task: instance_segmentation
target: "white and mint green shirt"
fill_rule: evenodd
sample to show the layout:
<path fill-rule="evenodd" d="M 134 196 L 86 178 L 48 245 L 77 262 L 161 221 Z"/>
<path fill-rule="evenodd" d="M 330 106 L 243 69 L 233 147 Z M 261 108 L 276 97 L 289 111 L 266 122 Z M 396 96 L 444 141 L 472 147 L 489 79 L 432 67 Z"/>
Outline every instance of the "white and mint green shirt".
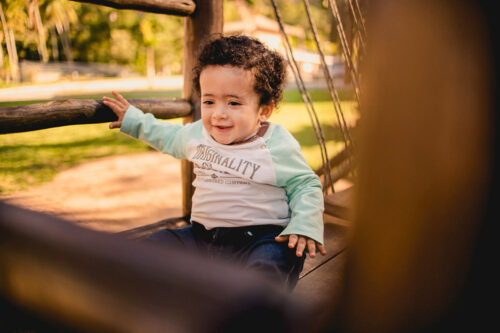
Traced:
<path fill-rule="evenodd" d="M 121 126 L 121 132 L 144 141 L 161 152 L 193 162 L 195 177 L 193 184 L 195 190 L 192 200 L 191 220 L 201 223 L 208 229 L 216 227 L 235 227 L 255 225 L 280 225 L 285 227 L 281 235 L 297 234 L 306 236 L 323 244 L 323 194 L 320 180 L 308 165 L 300 151 L 300 145 L 285 128 L 276 124 L 270 124 L 266 132 L 252 141 L 234 145 L 227 145 L 216 142 L 204 128 L 201 121 L 183 125 L 176 125 L 158 120 L 151 114 L 146 114 L 131 105 L 127 110 Z"/>

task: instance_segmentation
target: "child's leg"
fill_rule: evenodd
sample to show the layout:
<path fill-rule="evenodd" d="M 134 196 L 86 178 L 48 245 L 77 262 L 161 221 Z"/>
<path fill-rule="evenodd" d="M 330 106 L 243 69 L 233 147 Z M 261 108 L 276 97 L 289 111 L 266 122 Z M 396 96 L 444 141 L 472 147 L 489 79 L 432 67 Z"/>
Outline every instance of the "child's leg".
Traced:
<path fill-rule="evenodd" d="M 297 282 L 300 272 L 302 271 L 305 258 L 305 254 L 300 258 L 296 256 L 295 249 L 288 248 L 287 243 L 280 243 L 276 242 L 275 238 L 283 229 L 283 227 L 272 225 L 263 225 L 261 226 L 255 226 L 231 228 L 219 228 L 212 241 L 208 241 L 221 250 L 220 254 L 226 256 L 243 264 L 246 268 L 258 271 L 269 277 L 272 281 L 293 290 Z"/>
<path fill-rule="evenodd" d="M 144 239 L 144 240 L 177 247 L 188 250 L 199 251 L 204 247 L 202 242 L 200 240 L 193 225 L 188 225 L 188 226 L 176 229 L 164 229 L 153 233 Z"/>
<path fill-rule="evenodd" d="M 274 238 L 280 233 L 270 233 L 260 238 L 249 247 L 245 249 L 245 253 L 242 258 L 244 264 L 247 268 L 259 271 L 274 281 L 292 290 L 295 286 L 298 280 L 300 272 L 302 271 L 305 259 L 305 254 L 300 258 L 296 256 L 295 249 L 288 248 L 287 243 L 277 243 Z"/>

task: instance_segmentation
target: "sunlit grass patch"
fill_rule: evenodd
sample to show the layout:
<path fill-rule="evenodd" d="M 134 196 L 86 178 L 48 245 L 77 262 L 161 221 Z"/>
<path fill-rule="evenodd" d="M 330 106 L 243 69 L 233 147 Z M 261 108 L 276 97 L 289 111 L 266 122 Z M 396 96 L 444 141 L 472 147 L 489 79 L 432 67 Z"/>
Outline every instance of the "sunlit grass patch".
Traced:
<path fill-rule="evenodd" d="M 282 125 L 290 131 L 300 144 L 304 155 L 310 166 L 314 169 L 319 168 L 322 164 L 322 159 L 317 137 L 320 133 L 316 134 L 309 115 L 304 104 L 300 102 L 292 103 L 285 102 L 281 106 L 278 111 L 271 117 L 271 121 Z M 329 159 L 344 148 L 344 143 L 342 133 L 339 127 L 336 115 L 331 101 L 314 102 L 314 107 L 321 127 L 326 144 Z M 354 127 L 356 121 L 359 117 L 359 113 L 356 107 L 357 104 L 351 100 L 341 101 L 342 112 L 343 111 L 346 123 L 350 126 Z M 354 136 L 353 130 L 351 130 L 351 136 Z"/>

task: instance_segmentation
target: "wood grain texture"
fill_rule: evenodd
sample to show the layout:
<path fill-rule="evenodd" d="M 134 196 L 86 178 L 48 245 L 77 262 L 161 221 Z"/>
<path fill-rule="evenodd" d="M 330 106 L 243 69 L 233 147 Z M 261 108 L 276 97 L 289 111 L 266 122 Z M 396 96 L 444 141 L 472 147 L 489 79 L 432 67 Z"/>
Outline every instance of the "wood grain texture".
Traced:
<path fill-rule="evenodd" d="M 196 64 L 199 50 L 206 41 L 215 36 L 222 34 L 223 28 L 223 0 L 207 0 L 198 2 L 197 10 L 191 16 L 186 18 L 184 24 L 184 63 L 183 67 L 184 79 L 184 83 L 182 97 L 190 102 L 193 106 L 193 116 L 185 118 L 185 123 L 195 121 L 201 118 L 200 103 L 200 98 L 193 88 L 193 68 Z M 183 192 L 183 216 L 187 216 L 191 213 L 192 199 L 194 191 L 192 184 L 194 180 L 193 166 L 192 163 L 183 159 L 181 168 L 182 172 Z"/>
<path fill-rule="evenodd" d="M 192 14 L 196 8 L 195 2 L 191 0 L 70 0 L 77 2 L 90 3 L 120 9 L 130 9 L 156 13 L 166 14 L 180 16 L 187 16 Z"/>
<path fill-rule="evenodd" d="M 108 122 L 118 119 L 113 112 L 99 100 L 81 100 L 69 99 L 21 106 L 0 108 L 0 134 L 30 131 L 48 128 L 68 125 L 97 123 Z M 148 98 L 146 99 L 127 99 L 130 103 L 145 112 L 154 114 L 156 118 L 165 119 L 169 119 L 187 116 L 191 113 L 192 109 L 191 104 L 185 100 L 181 99 L 161 98 Z"/>

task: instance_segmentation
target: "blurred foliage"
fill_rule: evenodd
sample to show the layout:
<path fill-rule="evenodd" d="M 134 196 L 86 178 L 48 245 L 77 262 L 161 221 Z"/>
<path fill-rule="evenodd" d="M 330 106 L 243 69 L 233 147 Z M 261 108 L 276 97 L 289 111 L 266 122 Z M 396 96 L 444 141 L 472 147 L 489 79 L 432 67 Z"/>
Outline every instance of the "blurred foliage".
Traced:
<path fill-rule="evenodd" d="M 152 46 L 154 53 L 154 65 L 156 73 L 162 75 L 181 74 L 183 53 L 183 18 L 128 10 L 119 10 L 108 7 L 65 0 L 2 0 L 1 5 L 5 14 L 7 25 L 14 35 L 17 55 L 10 57 L 6 45 L 3 25 L 0 31 L 0 68 L 6 73 L 10 65 L 8 61 L 26 60 L 41 61 L 40 49 L 48 50 L 48 61 L 71 61 L 105 63 L 127 65 L 144 74 L 147 70 L 147 49 Z M 312 14 L 316 22 L 320 38 L 327 53 L 337 52 L 337 36 L 332 16 L 328 7 L 328 0 L 310 0 Z M 305 12 L 303 0 L 278 1 L 283 19 L 285 23 L 303 28 L 305 35 L 305 40 L 293 40 L 293 45 L 314 50 L 313 38 Z M 224 20 L 228 22 L 242 19 L 245 11 L 262 15 L 274 20 L 275 18 L 270 0 L 224 0 Z M 34 11 L 38 10 L 43 30 L 41 36 L 34 19 Z M 337 1 L 343 4 L 346 0 Z M 32 8 L 30 16 L 28 8 Z"/>
<path fill-rule="evenodd" d="M 338 43 L 339 40 L 334 20 L 329 7 L 329 0 L 309 0 L 311 14 L 317 30 L 324 52 L 332 54 L 337 53 Z M 316 47 L 305 9 L 304 0 L 276 0 L 284 24 L 300 27 L 305 31 L 305 39 L 298 41 L 293 41 L 293 45 L 310 50 L 316 50 Z M 274 20 L 276 19 L 274 11 L 270 0 L 244 0 L 252 9 L 255 12 Z M 347 0 L 336 0 L 340 11 L 348 15 L 346 3 Z M 226 11 L 232 10 L 231 6 L 225 6 L 225 17 L 231 13 L 226 14 Z"/>
<path fill-rule="evenodd" d="M 146 47 L 154 47 L 155 61 L 155 69 L 158 74 L 180 74 L 182 67 L 183 29 L 183 19 L 179 17 L 128 10 L 118 10 L 108 7 L 62 0 L 2 0 L 2 5 L 8 27 L 12 29 L 16 42 L 17 54 L 20 60 L 40 61 L 38 32 L 34 26 L 30 26 L 28 16 L 27 1 L 36 1 L 43 26 L 46 48 L 50 50 L 49 61 L 70 61 L 104 63 L 129 65 L 141 73 L 146 73 Z M 0 53 L 4 60 L 0 62 L 5 67 L 9 66 L 8 51 L 6 47 L 3 29 L 1 34 L 0 45 L 2 49 Z"/>

